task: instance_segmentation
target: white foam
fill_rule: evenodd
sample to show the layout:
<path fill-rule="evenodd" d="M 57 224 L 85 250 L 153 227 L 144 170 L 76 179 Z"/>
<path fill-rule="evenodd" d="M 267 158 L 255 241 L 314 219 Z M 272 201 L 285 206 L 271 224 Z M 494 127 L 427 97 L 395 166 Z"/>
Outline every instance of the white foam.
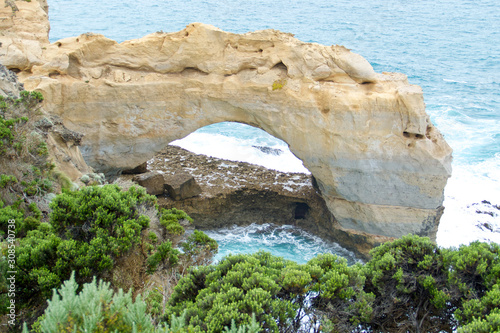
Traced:
<path fill-rule="evenodd" d="M 461 83 L 465 84 L 468 82 L 464 81 L 456 80 L 448 79 L 444 79 L 442 80 L 446 82 L 457 83 Z"/>
<path fill-rule="evenodd" d="M 493 215 L 500 213 L 497 209 L 491 209 L 493 205 L 500 205 L 500 157 L 497 153 L 494 159 L 489 159 L 484 162 L 473 165 L 456 166 L 453 171 L 453 175 L 449 180 L 445 190 L 445 211 L 440 223 L 437 238 L 438 245 L 445 247 L 457 246 L 469 243 L 476 240 L 500 243 L 500 216 L 492 216 L 488 214 L 480 213 L 476 211 L 491 211 Z M 493 231 L 481 226 L 487 223 Z M 482 201 L 489 201 L 491 205 L 482 204 Z"/>
<path fill-rule="evenodd" d="M 275 141 L 270 148 L 280 149 L 284 152 L 279 155 L 275 155 L 267 154 L 252 146 L 255 144 L 251 140 L 225 136 L 218 134 L 194 132 L 183 139 L 172 142 L 171 145 L 175 145 L 188 150 L 197 154 L 202 154 L 218 158 L 255 164 L 263 166 L 270 169 L 286 172 L 295 172 L 309 174 L 310 172 L 304 167 L 302 162 L 291 152 L 286 144 L 282 141 L 274 138 Z"/>

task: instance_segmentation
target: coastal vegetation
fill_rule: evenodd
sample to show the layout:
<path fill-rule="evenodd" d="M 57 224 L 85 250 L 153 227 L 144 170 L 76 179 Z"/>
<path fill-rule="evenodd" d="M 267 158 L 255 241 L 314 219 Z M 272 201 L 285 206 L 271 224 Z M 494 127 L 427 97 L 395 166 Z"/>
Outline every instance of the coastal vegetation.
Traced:
<path fill-rule="evenodd" d="M 0 229 L 2 235 L 0 265 L 0 302 L 2 314 L 8 319 L 9 307 L 15 298 L 15 325 L 5 325 L 13 331 L 39 332 L 374 332 L 492 332 L 500 330 L 500 248 L 499 244 L 476 242 L 453 249 L 440 249 L 427 238 L 411 235 L 383 244 L 372 250 L 370 261 L 349 266 L 345 259 L 331 254 L 322 254 L 301 265 L 265 252 L 227 256 L 216 264 L 210 264 L 218 247 L 215 241 L 199 230 L 185 231 L 192 220 L 184 211 L 159 209 L 156 197 L 149 195 L 140 187 L 121 188 L 116 185 L 88 185 L 76 190 L 56 169 L 50 158 L 44 132 L 40 130 L 44 118 L 38 106 L 43 97 L 38 93 L 22 92 L 19 99 L 3 98 L 0 102 Z M 10 272 L 16 272 L 13 284 Z"/>

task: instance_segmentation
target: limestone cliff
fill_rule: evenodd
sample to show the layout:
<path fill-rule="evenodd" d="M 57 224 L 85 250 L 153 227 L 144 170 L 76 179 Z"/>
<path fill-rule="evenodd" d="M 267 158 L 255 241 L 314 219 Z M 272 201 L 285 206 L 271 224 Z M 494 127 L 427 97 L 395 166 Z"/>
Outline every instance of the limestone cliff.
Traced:
<path fill-rule="evenodd" d="M 288 143 L 291 150 L 313 174 L 328 207 L 342 227 L 373 234 L 398 237 L 408 233 L 426 234 L 434 238 L 442 211 L 443 190 L 451 171 L 451 150 L 439 132 L 429 121 L 420 87 L 409 84 L 405 75 L 392 73 L 376 73 L 365 59 L 341 46 L 326 46 L 298 41 L 292 35 L 273 30 L 256 31 L 244 34 L 232 34 L 208 25 L 195 23 L 176 33 L 155 33 L 139 39 L 118 43 L 101 35 L 85 34 L 46 45 L 46 36 L 38 40 L 40 48 L 22 54 L 23 48 L 2 48 L 1 60 L 10 68 L 16 68 L 27 89 L 41 91 L 45 97 L 45 108 L 62 119 L 68 128 L 84 135 L 81 150 L 86 162 L 99 171 L 111 174 L 140 165 L 172 141 L 183 137 L 201 127 L 223 121 L 235 121 L 256 126 Z M 20 20 L 12 19 L 13 27 L 9 31 L 23 41 L 30 41 L 19 24 Z M 42 7 L 32 0 L 42 27 L 46 22 Z M 22 1 L 14 1 L 19 10 L 11 15 L 24 15 Z"/>
<path fill-rule="evenodd" d="M 58 116 L 54 115 L 48 114 L 44 108 L 38 108 L 35 113 L 29 115 L 30 121 L 33 125 L 29 127 L 31 131 L 30 136 L 40 136 L 46 144 L 51 156 L 51 161 L 55 164 L 58 171 L 74 180 L 79 179 L 82 175 L 93 171 L 85 162 L 78 147 L 82 138 L 81 134 L 70 130 L 64 126 L 62 121 Z M 19 98 L 21 93 L 24 89 L 22 83 L 19 82 L 16 74 L 9 70 L 4 66 L 0 64 L 0 97 L 16 99 Z M 9 167 L 0 163 L 0 166 L 9 169 L 11 164 L 7 162 Z M 5 161 L 12 162 L 12 157 L 6 157 Z M 7 114 L 8 119 L 14 114 Z M 28 116 L 27 114 L 17 115 L 18 116 Z"/>

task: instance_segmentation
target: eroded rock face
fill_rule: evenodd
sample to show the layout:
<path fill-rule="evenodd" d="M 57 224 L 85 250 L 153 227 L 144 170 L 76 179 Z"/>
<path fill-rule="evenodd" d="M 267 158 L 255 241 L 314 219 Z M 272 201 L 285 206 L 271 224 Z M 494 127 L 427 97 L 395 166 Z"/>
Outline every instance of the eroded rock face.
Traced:
<path fill-rule="evenodd" d="M 27 65 L 16 66 L 27 89 L 41 91 L 45 97 L 45 108 L 63 119 L 69 129 L 85 134 L 81 148 L 85 160 L 100 173 L 117 174 L 123 169 L 130 169 L 149 159 L 172 141 L 181 138 L 206 125 L 224 121 L 234 121 L 256 126 L 287 142 L 291 150 L 313 174 L 327 206 L 342 227 L 372 234 L 398 237 L 410 233 L 421 233 L 434 237 L 442 210 L 443 190 L 451 171 L 451 149 L 426 115 L 421 87 L 408 84 L 406 75 L 391 73 L 376 73 L 365 59 L 340 46 L 327 46 L 301 42 L 291 35 L 272 30 L 258 31 L 240 35 L 224 32 L 212 26 L 195 23 L 176 33 L 157 33 L 119 44 L 101 35 L 85 34 L 44 45 L 40 49 L 41 55 L 32 61 L 26 52 Z M 9 52 L 0 57 L 0 62 L 13 57 Z"/>
<path fill-rule="evenodd" d="M 0 63 L 6 66 L 10 69 L 29 71 L 34 65 L 41 65 L 45 62 L 42 59 L 43 47 L 49 44 L 48 35 L 50 28 L 48 17 L 48 8 L 46 0 L 34 1 L 26 1 L 0 0 Z"/>

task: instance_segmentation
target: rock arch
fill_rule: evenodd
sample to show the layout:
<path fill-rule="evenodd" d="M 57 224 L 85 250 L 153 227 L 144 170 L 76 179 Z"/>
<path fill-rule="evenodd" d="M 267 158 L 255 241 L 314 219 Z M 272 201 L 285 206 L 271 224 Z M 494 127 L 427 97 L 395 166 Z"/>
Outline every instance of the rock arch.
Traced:
<path fill-rule="evenodd" d="M 426 115 L 421 87 L 409 84 L 405 75 L 393 73 L 376 73 L 365 59 L 341 46 L 327 46 L 301 42 L 291 35 L 272 30 L 258 31 L 240 35 L 224 32 L 212 26 L 196 23 L 177 33 L 157 33 L 119 44 L 101 35 L 85 34 L 43 46 L 36 61 L 17 67 L 15 57 L 7 52 L 0 60 L 10 68 L 16 68 L 27 89 L 44 93 L 46 110 L 61 117 L 69 129 L 84 134 L 81 150 L 86 162 L 99 171 L 110 174 L 139 165 L 174 140 L 181 138 L 206 125 L 223 121 L 235 121 L 255 126 L 288 143 L 291 150 L 313 174 L 330 211 L 344 228 L 377 235 L 398 237 L 411 232 L 434 237 L 442 210 L 443 190 L 451 171 L 451 149 Z"/>

